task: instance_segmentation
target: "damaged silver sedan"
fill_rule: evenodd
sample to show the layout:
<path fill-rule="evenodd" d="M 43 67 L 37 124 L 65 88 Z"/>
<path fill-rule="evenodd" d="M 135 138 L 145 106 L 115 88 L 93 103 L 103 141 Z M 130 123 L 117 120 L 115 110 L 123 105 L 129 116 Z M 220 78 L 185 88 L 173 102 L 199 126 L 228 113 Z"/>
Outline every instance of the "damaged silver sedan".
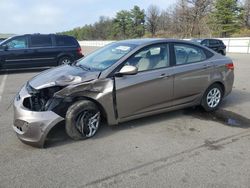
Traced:
<path fill-rule="evenodd" d="M 137 39 L 122 41 L 110 44 L 79 60 L 74 63 L 53 68 L 43 72 L 26 83 L 18 93 L 14 102 L 14 123 L 13 127 L 21 141 L 34 146 L 43 147 L 47 136 L 51 129 L 61 122 L 65 121 L 66 133 L 73 139 L 78 140 L 94 136 L 97 132 L 101 124 L 101 120 L 105 120 L 109 125 L 113 125 L 130 120 L 150 115 L 183 108 L 196 105 L 200 105 L 207 111 L 212 111 L 218 108 L 223 98 L 231 92 L 234 80 L 233 65 L 232 60 L 228 58 L 216 53 L 205 47 L 185 41 L 165 39 Z"/>

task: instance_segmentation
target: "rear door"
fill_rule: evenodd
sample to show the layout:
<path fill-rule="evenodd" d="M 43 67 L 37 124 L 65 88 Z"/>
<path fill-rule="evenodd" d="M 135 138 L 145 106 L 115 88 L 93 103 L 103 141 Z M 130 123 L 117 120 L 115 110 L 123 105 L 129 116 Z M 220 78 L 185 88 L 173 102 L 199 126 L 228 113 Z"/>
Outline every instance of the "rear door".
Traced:
<path fill-rule="evenodd" d="M 28 36 L 24 35 L 26 36 L 20 36 L 14 37 L 4 43 L 3 45 L 5 45 L 9 48 L 6 50 L 1 52 L 2 56 L 1 58 L 2 60 L 2 68 L 6 69 L 19 68 L 23 68 L 28 67 L 32 64 L 30 61 L 31 56 L 32 54 L 30 50 L 29 49 L 28 40 Z"/>
<path fill-rule="evenodd" d="M 56 65 L 56 53 L 54 48 L 52 44 L 52 39 L 51 35 L 42 35 L 38 34 L 36 35 L 31 35 L 30 38 L 30 46 L 32 53 L 32 58 L 33 66 L 37 67 L 46 66 L 52 66 Z"/>
<path fill-rule="evenodd" d="M 75 38 L 71 37 L 72 36 L 59 35 L 55 35 L 55 42 L 57 47 L 57 51 L 58 57 L 66 56 L 70 57 L 73 61 L 78 59 L 82 57 L 81 50 L 79 45 Z"/>
<path fill-rule="evenodd" d="M 169 49 L 168 44 L 161 44 L 145 48 L 134 55 L 127 60 L 123 65 L 133 65 L 138 67 L 139 71 L 136 75 L 129 75 L 121 77 L 116 78 L 116 93 L 117 107 L 118 115 L 121 120 L 134 116 L 140 115 L 165 108 L 171 106 L 173 94 L 173 84 L 172 67 L 170 66 Z"/>
<path fill-rule="evenodd" d="M 210 74 L 213 69 L 213 63 L 209 59 L 214 54 L 204 49 L 194 45 L 181 43 L 175 43 L 173 46 L 175 54 L 175 58 L 174 75 L 174 96 L 173 105 L 183 105 L 189 103 L 196 102 L 203 93 L 208 86 L 210 82 Z"/>

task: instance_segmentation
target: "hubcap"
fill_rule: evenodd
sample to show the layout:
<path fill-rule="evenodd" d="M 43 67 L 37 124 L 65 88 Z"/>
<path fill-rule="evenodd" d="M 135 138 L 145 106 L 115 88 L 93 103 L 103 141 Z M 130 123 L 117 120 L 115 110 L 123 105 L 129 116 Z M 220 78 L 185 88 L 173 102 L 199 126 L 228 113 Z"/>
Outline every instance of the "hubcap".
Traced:
<path fill-rule="evenodd" d="M 221 97 L 221 93 L 219 89 L 218 88 L 214 88 L 212 89 L 211 89 L 207 95 L 207 103 L 210 108 L 214 108 L 220 103 Z"/>
<path fill-rule="evenodd" d="M 68 59 L 63 59 L 62 62 L 62 64 L 69 64 L 71 61 Z"/>
<path fill-rule="evenodd" d="M 88 111 L 83 111 L 79 116 L 76 123 L 76 126 L 79 132 L 87 137 L 91 137 L 95 134 L 98 129 L 100 120 L 100 112 L 95 113 Z"/>

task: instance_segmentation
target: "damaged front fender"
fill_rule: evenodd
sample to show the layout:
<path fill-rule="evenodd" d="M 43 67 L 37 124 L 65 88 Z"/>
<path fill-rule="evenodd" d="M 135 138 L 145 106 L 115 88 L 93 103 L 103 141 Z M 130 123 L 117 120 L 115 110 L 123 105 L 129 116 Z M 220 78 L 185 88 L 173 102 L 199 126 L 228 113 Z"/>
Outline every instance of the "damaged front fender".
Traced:
<path fill-rule="evenodd" d="M 61 116 L 61 117 L 65 117 L 68 109 L 70 105 L 71 105 L 77 101 L 82 100 L 90 100 L 96 103 L 100 108 L 100 109 L 107 120 L 108 124 L 113 125 L 118 123 L 117 118 L 117 114 L 115 106 L 116 107 L 114 82 L 112 78 L 106 78 L 100 80 L 96 79 L 91 81 L 75 84 L 71 84 L 65 87 L 61 86 L 54 86 L 46 88 L 40 89 L 35 89 L 27 82 L 26 89 L 30 95 L 30 97 L 25 98 L 23 104 L 24 106 L 32 111 L 38 111 L 36 112 L 47 111 L 52 111 Z"/>
<path fill-rule="evenodd" d="M 114 94 L 115 96 L 114 87 L 114 83 L 113 79 L 109 78 L 104 78 L 106 79 L 96 80 L 98 79 L 94 80 L 91 81 L 78 84 L 70 85 L 55 93 L 54 97 L 59 98 L 63 98 L 65 103 L 71 103 L 71 104 L 79 100 L 83 100 L 85 99 L 90 100 L 94 102 L 100 107 L 104 114 L 106 118 L 109 125 L 113 125 L 118 123 L 114 106 L 115 106 L 115 99 Z M 60 109 L 60 104 L 59 107 Z"/>

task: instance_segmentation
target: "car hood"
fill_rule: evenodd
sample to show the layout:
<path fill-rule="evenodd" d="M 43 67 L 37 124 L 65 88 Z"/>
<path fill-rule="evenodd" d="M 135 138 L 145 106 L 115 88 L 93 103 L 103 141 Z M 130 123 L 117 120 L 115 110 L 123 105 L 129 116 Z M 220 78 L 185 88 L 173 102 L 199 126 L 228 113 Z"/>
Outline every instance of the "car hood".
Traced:
<path fill-rule="evenodd" d="M 82 67 L 67 65 L 61 65 L 63 66 L 56 67 L 45 71 L 36 76 L 29 81 L 29 85 L 35 89 L 39 90 L 45 88 L 55 86 L 67 86 L 67 85 L 90 81 L 98 78 L 100 71 L 94 71 L 96 72 L 90 71 L 86 71 L 81 68 Z"/>

